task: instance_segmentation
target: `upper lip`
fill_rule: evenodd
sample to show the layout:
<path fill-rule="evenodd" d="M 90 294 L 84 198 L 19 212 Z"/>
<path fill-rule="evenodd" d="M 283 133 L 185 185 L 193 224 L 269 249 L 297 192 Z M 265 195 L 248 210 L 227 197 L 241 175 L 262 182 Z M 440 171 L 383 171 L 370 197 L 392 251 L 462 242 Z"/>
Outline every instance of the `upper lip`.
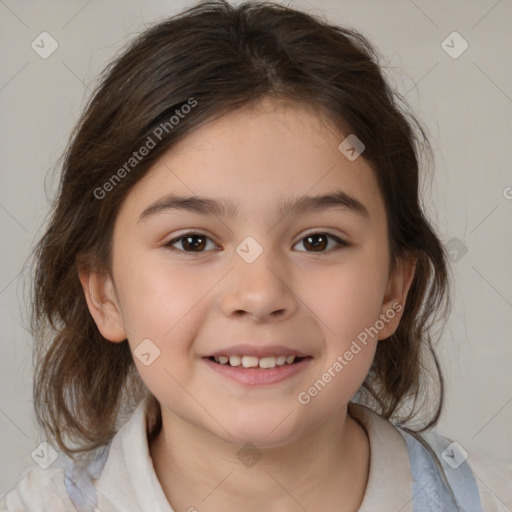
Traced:
<path fill-rule="evenodd" d="M 243 344 L 236 345 L 233 345 L 209 354 L 207 357 L 214 357 L 238 355 L 239 356 L 252 356 L 260 358 L 264 357 L 290 356 L 290 355 L 298 357 L 308 357 L 308 354 L 282 345 L 267 345 L 263 346 L 259 345 Z"/>

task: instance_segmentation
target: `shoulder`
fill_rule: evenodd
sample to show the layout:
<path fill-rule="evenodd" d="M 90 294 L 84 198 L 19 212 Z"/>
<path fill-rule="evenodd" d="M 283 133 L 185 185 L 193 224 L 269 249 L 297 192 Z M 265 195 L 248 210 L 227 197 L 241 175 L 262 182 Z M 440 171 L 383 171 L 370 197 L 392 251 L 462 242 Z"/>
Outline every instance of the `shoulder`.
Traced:
<path fill-rule="evenodd" d="M 53 512 L 68 512 L 74 509 L 73 503 L 70 500 L 65 485 L 65 469 L 60 467 L 51 467 L 47 469 L 43 469 L 38 466 L 34 466 L 27 469 L 23 472 L 17 484 L 4 496 L 0 502 L 0 512 L 46 512 L 51 510 Z"/>
<path fill-rule="evenodd" d="M 512 508 L 512 464 L 497 460 L 479 453 L 475 452 L 469 455 L 468 462 L 475 476 L 480 493 L 482 505 L 484 511 L 505 511 L 509 512 Z"/>
<path fill-rule="evenodd" d="M 439 500 L 448 502 L 449 498 L 445 493 L 445 487 L 453 492 L 455 500 L 459 506 L 463 505 L 463 510 L 490 512 L 509 512 L 512 508 L 512 464 L 496 460 L 476 452 L 468 452 L 458 443 L 433 430 L 420 434 L 411 435 L 399 429 L 406 439 L 410 453 L 412 470 L 422 487 L 426 484 L 426 488 L 435 487 L 437 492 L 432 489 L 429 494 L 439 494 Z M 435 486 L 430 484 L 436 480 Z M 477 506 L 480 501 L 481 509 Z"/>
<path fill-rule="evenodd" d="M 0 500 L 0 512 L 68 512 L 73 511 L 88 512 L 97 510 L 101 501 L 101 511 L 106 512 L 119 509 L 130 510 L 135 495 L 134 484 L 142 488 L 141 495 L 145 495 L 149 486 L 139 483 L 144 476 L 139 474 L 143 463 L 149 472 L 152 467 L 148 451 L 145 427 L 146 400 L 142 402 L 132 416 L 119 430 L 110 442 L 80 456 L 75 461 L 62 452 L 47 470 L 35 465 L 25 470 L 14 487 Z M 118 485 L 122 479 L 124 485 Z M 154 506 L 147 510 L 156 510 Z"/>

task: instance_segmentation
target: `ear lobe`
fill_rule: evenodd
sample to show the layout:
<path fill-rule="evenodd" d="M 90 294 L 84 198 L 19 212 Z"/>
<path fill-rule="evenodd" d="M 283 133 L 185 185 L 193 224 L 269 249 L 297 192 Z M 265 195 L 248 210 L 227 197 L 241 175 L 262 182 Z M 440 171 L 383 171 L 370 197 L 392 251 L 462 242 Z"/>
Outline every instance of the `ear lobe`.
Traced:
<path fill-rule="evenodd" d="M 79 278 L 82 285 L 89 310 L 97 326 L 103 337 L 113 342 L 123 342 L 127 337 L 127 333 L 123 323 L 123 319 L 112 281 L 110 277 L 95 272 L 79 271 Z"/>
<path fill-rule="evenodd" d="M 385 321 L 385 327 L 379 333 L 378 339 L 383 340 L 391 336 L 397 329 L 403 314 L 409 290 L 414 278 L 417 259 L 411 255 L 409 259 L 401 258 L 398 263 L 394 271 L 389 277 L 381 310 L 381 319 L 384 315 Z"/>

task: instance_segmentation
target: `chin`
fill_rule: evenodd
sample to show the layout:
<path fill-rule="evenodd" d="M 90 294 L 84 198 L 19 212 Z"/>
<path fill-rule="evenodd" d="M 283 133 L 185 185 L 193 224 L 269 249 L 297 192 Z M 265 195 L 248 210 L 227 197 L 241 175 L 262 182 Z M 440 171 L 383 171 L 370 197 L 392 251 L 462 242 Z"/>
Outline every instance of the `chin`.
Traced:
<path fill-rule="evenodd" d="M 289 411 L 285 414 L 277 414 L 267 415 L 263 414 L 249 415 L 240 415 L 235 419 L 230 420 L 226 418 L 222 423 L 233 437 L 228 436 L 225 431 L 216 429 L 223 439 L 229 442 L 242 446 L 250 443 L 261 449 L 270 448 L 277 448 L 285 446 L 291 443 L 300 437 L 299 426 L 290 422 Z"/>

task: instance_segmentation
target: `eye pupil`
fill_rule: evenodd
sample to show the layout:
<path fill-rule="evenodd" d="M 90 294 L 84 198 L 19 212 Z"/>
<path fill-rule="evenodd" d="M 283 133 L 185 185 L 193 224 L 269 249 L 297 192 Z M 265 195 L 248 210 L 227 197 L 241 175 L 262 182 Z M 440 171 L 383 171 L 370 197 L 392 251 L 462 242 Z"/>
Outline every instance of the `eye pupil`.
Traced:
<path fill-rule="evenodd" d="M 189 236 L 183 237 L 182 243 L 184 248 L 187 250 L 192 249 L 192 250 L 197 249 L 204 249 L 205 242 L 205 238 L 201 235 L 191 235 L 193 236 Z M 201 242 L 194 244 L 194 243 L 190 241 L 195 239 L 198 239 L 202 241 L 202 244 Z M 188 246 L 189 244 L 193 247 Z"/>
<path fill-rule="evenodd" d="M 344 241 L 331 234 L 320 232 L 315 232 L 307 235 L 302 238 L 300 242 L 306 250 L 306 252 L 332 252 L 344 249 L 347 245 Z M 186 253 L 195 253 L 212 252 L 206 250 L 206 247 L 211 240 L 209 237 L 201 233 L 187 233 L 165 244 L 174 250 Z M 332 251 L 327 250 L 331 239 L 335 242 L 336 246 Z M 177 247 L 172 247 L 176 244 L 181 245 L 181 248 Z"/>
<path fill-rule="evenodd" d="M 327 237 L 322 234 L 314 234 L 306 237 L 305 241 L 306 240 L 308 244 L 312 244 L 314 252 L 315 251 L 321 251 L 325 249 L 327 241 Z M 319 246 L 319 244 L 317 243 L 311 242 L 311 240 L 319 239 L 317 238 L 322 239 Z"/>

